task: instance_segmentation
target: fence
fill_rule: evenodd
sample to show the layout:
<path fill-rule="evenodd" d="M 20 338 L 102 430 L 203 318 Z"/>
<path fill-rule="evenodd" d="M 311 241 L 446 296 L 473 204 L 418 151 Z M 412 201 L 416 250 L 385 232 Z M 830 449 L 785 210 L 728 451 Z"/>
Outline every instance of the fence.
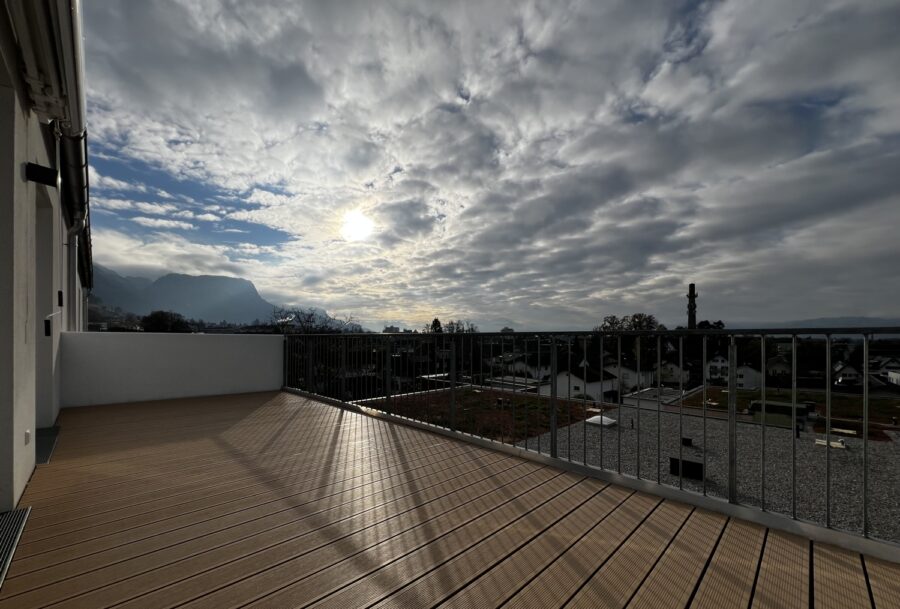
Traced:
<path fill-rule="evenodd" d="M 284 386 L 290 388 L 594 468 L 865 537 L 900 542 L 900 387 L 888 382 L 887 371 L 900 368 L 900 328 L 716 330 L 624 332 L 290 335 L 284 341 Z"/>

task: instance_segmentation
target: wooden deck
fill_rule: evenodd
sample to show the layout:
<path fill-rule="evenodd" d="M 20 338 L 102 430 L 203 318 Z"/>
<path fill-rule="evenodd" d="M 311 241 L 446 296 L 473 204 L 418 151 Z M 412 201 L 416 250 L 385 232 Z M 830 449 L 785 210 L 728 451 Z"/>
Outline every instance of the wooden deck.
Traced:
<path fill-rule="evenodd" d="M 0 596 L 0 608 L 227 607 L 484 607 L 801 608 L 900 607 L 900 567 L 634 491 L 280 392 L 64 410 L 59 442 L 51 464 L 39 466 L 21 503 L 34 508 Z"/>

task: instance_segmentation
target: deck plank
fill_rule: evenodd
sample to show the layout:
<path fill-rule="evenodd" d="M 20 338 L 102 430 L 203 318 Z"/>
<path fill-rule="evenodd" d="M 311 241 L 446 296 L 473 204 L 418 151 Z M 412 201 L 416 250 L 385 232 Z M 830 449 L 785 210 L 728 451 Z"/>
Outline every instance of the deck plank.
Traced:
<path fill-rule="evenodd" d="M 790 607 L 809 607 L 809 541 L 783 532 L 771 530 L 768 535 L 763 553 L 752 605 L 752 609 L 778 609 Z"/>
<path fill-rule="evenodd" d="M 528 542 L 526 546 L 507 557 L 498 565 L 481 575 L 480 571 L 492 565 L 473 564 L 466 556 L 461 556 L 451 564 L 444 565 L 402 592 L 383 601 L 378 607 L 400 607 L 433 606 L 440 602 L 443 597 L 470 581 L 468 585 L 443 603 L 441 607 L 493 607 L 501 604 L 551 564 L 574 543 L 601 522 L 632 493 L 620 487 L 608 487 L 555 525 L 541 536 Z"/>
<path fill-rule="evenodd" d="M 285 393 L 262 393 L 68 409 L 61 412 L 59 443 L 51 463 L 37 467 L 21 502 L 34 508 L 0 594 L 0 609 L 110 607 L 131 608 L 275 606 L 490 607 L 670 607 L 737 606 L 757 608 L 807 606 L 811 578 L 817 607 L 870 607 L 866 576 L 877 608 L 898 606 L 900 565 L 865 558 L 832 547 L 815 545 L 810 579 L 809 541 L 718 515 L 428 432 Z"/>
<path fill-rule="evenodd" d="M 703 510 L 695 510 L 690 516 L 687 522 L 655 566 L 629 604 L 628 608 L 641 609 L 683 609 L 687 604 L 698 580 L 728 520 L 725 516 Z"/>
<path fill-rule="evenodd" d="M 669 501 L 664 503 L 647 518 L 633 535 L 623 544 L 612 558 L 600 568 L 569 602 L 565 607 L 608 608 L 622 608 L 627 604 L 644 579 L 692 511 L 690 507 L 683 504 Z"/>
<path fill-rule="evenodd" d="M 815 544 L 813 561 L 814 579 L 814 604 L 817 609 L 872 609 L 860 555 L 826 544 Z"/>
<path fill-rule="evenodd" d="M 737 520 L 731 520 L 727 525 L 720 542 L 705 573 L 691 605 L 695 609 L 746 609 L 749 604 L 766 529 L 757 525 Z"/>
<path fill-rule="evenodd" d="M 865 561 L 869 581 L 876 609 L 900 609 L 900 564 L 892 563 L 866 556 Z"/>
<path fill-rule="evenodd" d="M 508 607 L 558 607 L 566 603 L 593 574 L 596 568 L 617 550 L 622 543 L 661 502 L 658 498 L 636 492 L 598 526 L 593 529 L 507 602 Z"/>

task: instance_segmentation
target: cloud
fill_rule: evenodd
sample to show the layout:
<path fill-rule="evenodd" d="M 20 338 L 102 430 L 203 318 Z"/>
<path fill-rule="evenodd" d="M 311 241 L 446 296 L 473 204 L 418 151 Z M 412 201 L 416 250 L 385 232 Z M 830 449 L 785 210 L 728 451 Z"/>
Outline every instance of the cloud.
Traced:
<path fill-rule="evenodd" d="M 197 231 L 153 233 L 151 251 L 165 252 L 167 238 L 176 244 L 182 271 L 220 269 L 252 279 L 273 298 L 356 315 L 376 327 L 383 319 L 415 327 L 435 316 L 472 318 L 483 327 L 588 328 L 606 314 L 647 310 L 674 324 L 683 320 L 685 283 L 700 283 L 700 317 L 772 321 L 829 315 L 900 315 L 894 268 L 900 245 L 888 230 L 900 221 L 900 183 L 896 170 L 900 136 L 900 44 L 895 34 L 900 8 L 888 0 L 831 0 L 815 3 L 666 0 L 643 2 L 408 2 L 236 2 L 217 0 L 138 3 L 123 0 L 85 5 L 89 119 L 92 140 L 108 158 L 144 164 L 167 179 L 136 184 L 92 173 L 98 229 L 95 252 L 129 245 L 104 227 L 119 212 L 142 213 L 134 221 L 149 228 Z M 377 228 L 372 240 L 347 244 L 340 237 L 342 217 L 355 209 L 370 216 Z M 224 241 L 258 236 L 257 249 Z M 128 201 L 128 191 L 144 193 L 145 202 Z"/>
<path fill-rule="evenodd" d="M 153 228 L 181 229 L 182 230 L 192 230 L 196 228 L 193 224 L 187 222 L 172 220 L 157 218 L 152 218 L 139 216 L 131 219 L 134 222 L 143 226 Z"/>

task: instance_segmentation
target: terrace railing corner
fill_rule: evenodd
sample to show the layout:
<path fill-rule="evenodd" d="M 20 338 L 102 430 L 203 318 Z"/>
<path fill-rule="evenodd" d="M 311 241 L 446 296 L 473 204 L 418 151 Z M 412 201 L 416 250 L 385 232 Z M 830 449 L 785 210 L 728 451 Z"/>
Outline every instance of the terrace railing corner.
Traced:
<path fill-rule="evenodd" d="M 900 541 L 900 386 L 890 385 L 870 367 L 874 358 L 900 357 L 900 328 L 806 328 L 576 332 L 286 335 L 284 347 L 284 387 L 510 449 L 664 493 L 766 523 L 791 522 L 804 531 L 815 530 L 860 538 L 890 545 Z"/>

